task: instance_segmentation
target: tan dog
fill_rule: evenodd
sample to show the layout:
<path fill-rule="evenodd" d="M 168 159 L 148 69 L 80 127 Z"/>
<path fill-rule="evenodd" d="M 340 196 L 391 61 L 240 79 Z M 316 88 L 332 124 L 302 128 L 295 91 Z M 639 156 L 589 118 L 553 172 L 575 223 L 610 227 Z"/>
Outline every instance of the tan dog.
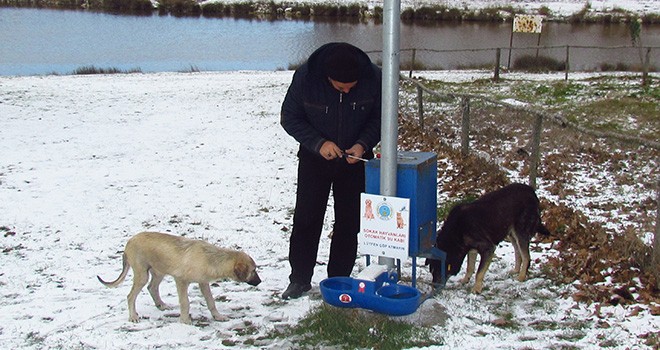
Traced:
<path fill-rule="evenodd" d="M 133 268 L 134 282 L 128 296 L 129 321 L 138 323 L 139 319 L 135 305 L 137 296 L 148 281 L 150 272 L 152 277 L 148 287 L 149 292 L 154 301 L 157 308 L 161 310 L 170 309 L 161 299 L 159 292 L 159 286 L 165 275 L 171 275 L 175 279 L 180 305 L 180 322 L 190 324 L 188 289 L 189 283 L 198 283 L 208 307 L 214 319 L 220 321 L 227 320 L 225 316 L 220 315 L 216 308 L 214 299 L 211 293 L 209 282 L 225 279 L 230 279 L 256 286 L 261 282 L 256 270 L 256 265 L 252 258 L 243 252 L 217 247 L 204 241 L 185 238 L 168 234 L 152 232 L 141 232 L 128 240 L 123 255 L 123 268 L 121 274 L 115 281 L 107 282 L 97 276 L 98 280 L 106 286 L 115 287 L 122 283 L 128 272 L 129 267 Z"/>

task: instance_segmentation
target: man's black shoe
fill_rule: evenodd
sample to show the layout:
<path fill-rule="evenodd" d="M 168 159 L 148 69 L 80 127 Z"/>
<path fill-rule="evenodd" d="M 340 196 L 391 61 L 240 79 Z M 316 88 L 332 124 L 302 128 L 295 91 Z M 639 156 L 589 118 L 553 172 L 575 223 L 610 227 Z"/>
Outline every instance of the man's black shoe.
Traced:
<path fill-rule="evenodd" d="M 282 299 L 295 299 L 300 297 L 305 292 L 311 290 L 311 284 L 302 284 L 294 282 L 290 283 L 286 290 L 281 295 Z"/>

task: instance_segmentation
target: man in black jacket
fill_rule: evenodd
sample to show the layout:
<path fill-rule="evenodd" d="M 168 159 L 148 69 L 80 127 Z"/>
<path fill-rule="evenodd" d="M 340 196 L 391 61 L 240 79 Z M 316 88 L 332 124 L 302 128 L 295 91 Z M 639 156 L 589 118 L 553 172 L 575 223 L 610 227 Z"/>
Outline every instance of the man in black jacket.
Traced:
<path fill-rule="evenodd" d="M 282 299 L 297 298 L 310 289 L 327 204 L 331 187 L 333 192 L 335 220 L 327 272 L 329 277 L 350 275 L 357 255 L 357 236 L 360 224 L 360 194 L 365 189 L 364 159 L 373 159 L 373 149 L 380 140 L 381 110 L 381 71 L 361 49 L 346 43 L 329 43 L 320 47 L 296 71 L 282 105 L 281 118 L 282 127 L 301 144 L 298 153 L 299 163 L 296 203 L 289 249 L 289 261 L 291 266 L 290 283 L 282 295 Z"/>

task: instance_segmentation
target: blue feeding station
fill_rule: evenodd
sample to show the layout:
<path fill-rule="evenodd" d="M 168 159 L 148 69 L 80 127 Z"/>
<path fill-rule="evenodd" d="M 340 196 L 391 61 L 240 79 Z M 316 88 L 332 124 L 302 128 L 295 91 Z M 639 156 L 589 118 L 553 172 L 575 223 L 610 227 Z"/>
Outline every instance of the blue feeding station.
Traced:
<path fill-rule="evenodd" d="M 437 220 L 437 157 L 435 153 L 427 152 L 399 152 L 397 156 L 397 189 L 396 197 L 409 200 L 409 207 L 402 210 L 410 213 L 406 223 L 407 247 L 407 256 L 412 258 L 412 286 L 399 284 L 397 273 L 388 270 L 386 265 L 369 264 L 369 255 L 367 255 L 367 267 L 356 278 L 346 277 L 333 277 L 321 281 L 320 287 L 323 298 L 326 303 L 339 307 L 355 307 L 368 309 L 380 313 L 397 316 L 410 314 L 415 312 L 424 299 L 416 286 L 416 257 L 433 258 L 439 260 L 445 265 L 445 253 L 435 247 Z M 367 162 L 365 167 L 366 177 L 365 193 L 369 195 L 380 195 L 380 159 L 372 159 Z M 375 208 L 376 214 L 373 220 L 377 221 L 379 216 L 387 216 L 389 209 L 382 212 L 380 208 Z M 442 286 L 446 278 L 442 276 Z"/>

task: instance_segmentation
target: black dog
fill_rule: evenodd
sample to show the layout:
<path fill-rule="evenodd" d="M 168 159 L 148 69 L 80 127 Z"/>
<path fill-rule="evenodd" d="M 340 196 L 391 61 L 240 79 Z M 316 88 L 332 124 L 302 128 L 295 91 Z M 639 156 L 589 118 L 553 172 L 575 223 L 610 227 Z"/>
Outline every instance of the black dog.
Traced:
<path fill-rule="evenodd" d="M 529 244 L 536 232 L 546 236 L 550 234 L 541 221 L 539 210 L 539 201 L 532 187 L 522 184 L 512 184 L 493 192 L 487 193 L 472 203 L 466 204 L 460 204 L 452 208 L 437 236 L 436 247 L 446 253 L 446 276 L 457 275 L 461 267 L 466 255 L 468 255 L 468 265 L 466 274 L 460 283 L 467 283 L 473 274 L 477 251 L 480 257 L 475 284 L 471 292 L 478 293 L 482 292 L 484 276 L 494 255 L 497 245 L 508 236 L 514 246 L 516 263 L 513 271 L 518 274 L 518 281 L 525 281 L 530 262 Z M 433 259 L 427 259 L 435 283 L 439 283 L 441 279 L 441 262 Z"/>

